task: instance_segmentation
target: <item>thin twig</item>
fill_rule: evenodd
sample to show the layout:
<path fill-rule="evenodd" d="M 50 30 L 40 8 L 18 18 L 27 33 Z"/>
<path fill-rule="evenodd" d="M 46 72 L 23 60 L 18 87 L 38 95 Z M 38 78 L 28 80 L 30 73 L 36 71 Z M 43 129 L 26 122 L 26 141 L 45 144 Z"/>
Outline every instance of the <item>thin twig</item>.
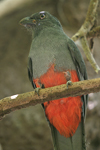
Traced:
<path fill-rule="evenodd" d="M 90 3 L 86 17 L 86 18 L 83 24 L 76 34 L 72 37 L 72 40 L 75 41 L 79 39 L 81 43 L 83 49 L 86 55 L 86 56 L 94 69 L 97 74 L 100 69 L 92 55 L 88 45 L 86 41 L 86 37 L 90 37 L 91 34 L 92 38 L 91 36 L 92 39 L 94 35 L 99 35 L 100 35 L 100 33 L 99 34 L 97 32 L 99 31 L 100 32 L 100 28 L 100 27 L 95 27 L 96 25 L 97 19 L 97 15 L 98 1 L 100 0 L 91 0 Z M 93 46 L 92 47 L 93 49 Z"/>
<path fill-rule="evenodd" d="M 94 28 L 89 32 L 87 33 L 86 37 L 89 39 L 97 37 L 100 37 L 100 26 L 98 26 Z"/>
<path fill-rule="evenodd" d="M 90 51 L 86 38 L 87 37 L 82 37 L 80 40 L 81 44 L 84 50 L 85 48 L 85 51 L 84 52 L 86 56 L 89 60 L 89 61 L 97 74 L 99 69 L 100 69 L 96 62 L 95 61 L 95 60 L 91 52 Z"/>

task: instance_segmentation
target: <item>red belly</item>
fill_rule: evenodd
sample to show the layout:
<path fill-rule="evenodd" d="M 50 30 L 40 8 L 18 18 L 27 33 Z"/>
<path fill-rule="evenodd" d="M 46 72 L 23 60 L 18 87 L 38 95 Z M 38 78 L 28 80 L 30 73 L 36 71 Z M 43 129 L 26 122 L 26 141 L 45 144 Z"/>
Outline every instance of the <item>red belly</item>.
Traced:
<path fill-rule="evenodd" d="M 81 98 L 80 96 L 76 96 L 78 97 L 74 97 L 62 98 L 60 99 L 47 102 L 44 103 L 45 111 L 47 117 L 50 122 L 60 133 L 60 134 L 65 136 L 66 137 L 71 137 L 75 132 L 81 120 L 82 103 Z M 64 84 L 68 81 L 66 81 L 66 77 L 64 72 L 56 71 L 54 69 L 54 63 L 48 70 L 46 73 L 42 75 L 39 79 L 35 79 L 33 80 L 38 88 L 39 86 L 39 82 L 43 84 L 45 88 L 50 87 L 52 87 L 58 85 Z M 72 82 L 76 82 L 79 81 L 77 74 L 75 70 L 67 70 L 70 72 L 71 76 L 71 80 Z"/>

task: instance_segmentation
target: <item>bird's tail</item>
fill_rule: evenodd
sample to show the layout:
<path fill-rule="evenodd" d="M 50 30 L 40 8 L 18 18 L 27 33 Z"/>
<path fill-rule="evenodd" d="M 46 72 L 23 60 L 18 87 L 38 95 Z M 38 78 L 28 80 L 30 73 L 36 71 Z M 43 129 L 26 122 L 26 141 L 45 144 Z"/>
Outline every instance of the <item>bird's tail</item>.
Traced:
<path fill-rule="evenodd" d="M 84 121 L 84 117 L 82 117 L 81 121 L 75 133 L 72 137 L 68 138 L 65 137 L 61 135 L 60 134 L 53 125 L 50 124 L 52 134 L 54 147 L 54 150 L 86 150 L 85 140 Z"/>

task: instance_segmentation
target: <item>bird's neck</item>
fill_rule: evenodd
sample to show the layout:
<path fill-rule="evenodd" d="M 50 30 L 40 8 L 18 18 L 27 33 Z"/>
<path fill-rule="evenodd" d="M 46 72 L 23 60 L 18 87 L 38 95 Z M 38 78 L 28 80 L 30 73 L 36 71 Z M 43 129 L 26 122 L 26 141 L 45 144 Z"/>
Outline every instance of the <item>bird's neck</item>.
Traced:
<path fill-rule="evenodd" d="M 42 35 L 46 34 L 48 36 L 50 34 L 56 34 L 60 32 L 63 32 L 63 29 L 59 27 L 45 27 L 43 28 L 35 29 L 32 33 L 32 39 L 33 39 L 40 35 L 40 34 L 44 34 Z"/>

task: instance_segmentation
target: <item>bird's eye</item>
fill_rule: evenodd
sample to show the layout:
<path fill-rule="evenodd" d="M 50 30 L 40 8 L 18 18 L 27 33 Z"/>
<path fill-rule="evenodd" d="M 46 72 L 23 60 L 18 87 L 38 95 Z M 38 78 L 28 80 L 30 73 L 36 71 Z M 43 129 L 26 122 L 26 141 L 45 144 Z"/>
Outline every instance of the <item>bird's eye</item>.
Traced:
<path fill-rule="evenodd" d="M 40 14 L 40 19 L 44 19 L 45 18 L 45 14 Z"/>

